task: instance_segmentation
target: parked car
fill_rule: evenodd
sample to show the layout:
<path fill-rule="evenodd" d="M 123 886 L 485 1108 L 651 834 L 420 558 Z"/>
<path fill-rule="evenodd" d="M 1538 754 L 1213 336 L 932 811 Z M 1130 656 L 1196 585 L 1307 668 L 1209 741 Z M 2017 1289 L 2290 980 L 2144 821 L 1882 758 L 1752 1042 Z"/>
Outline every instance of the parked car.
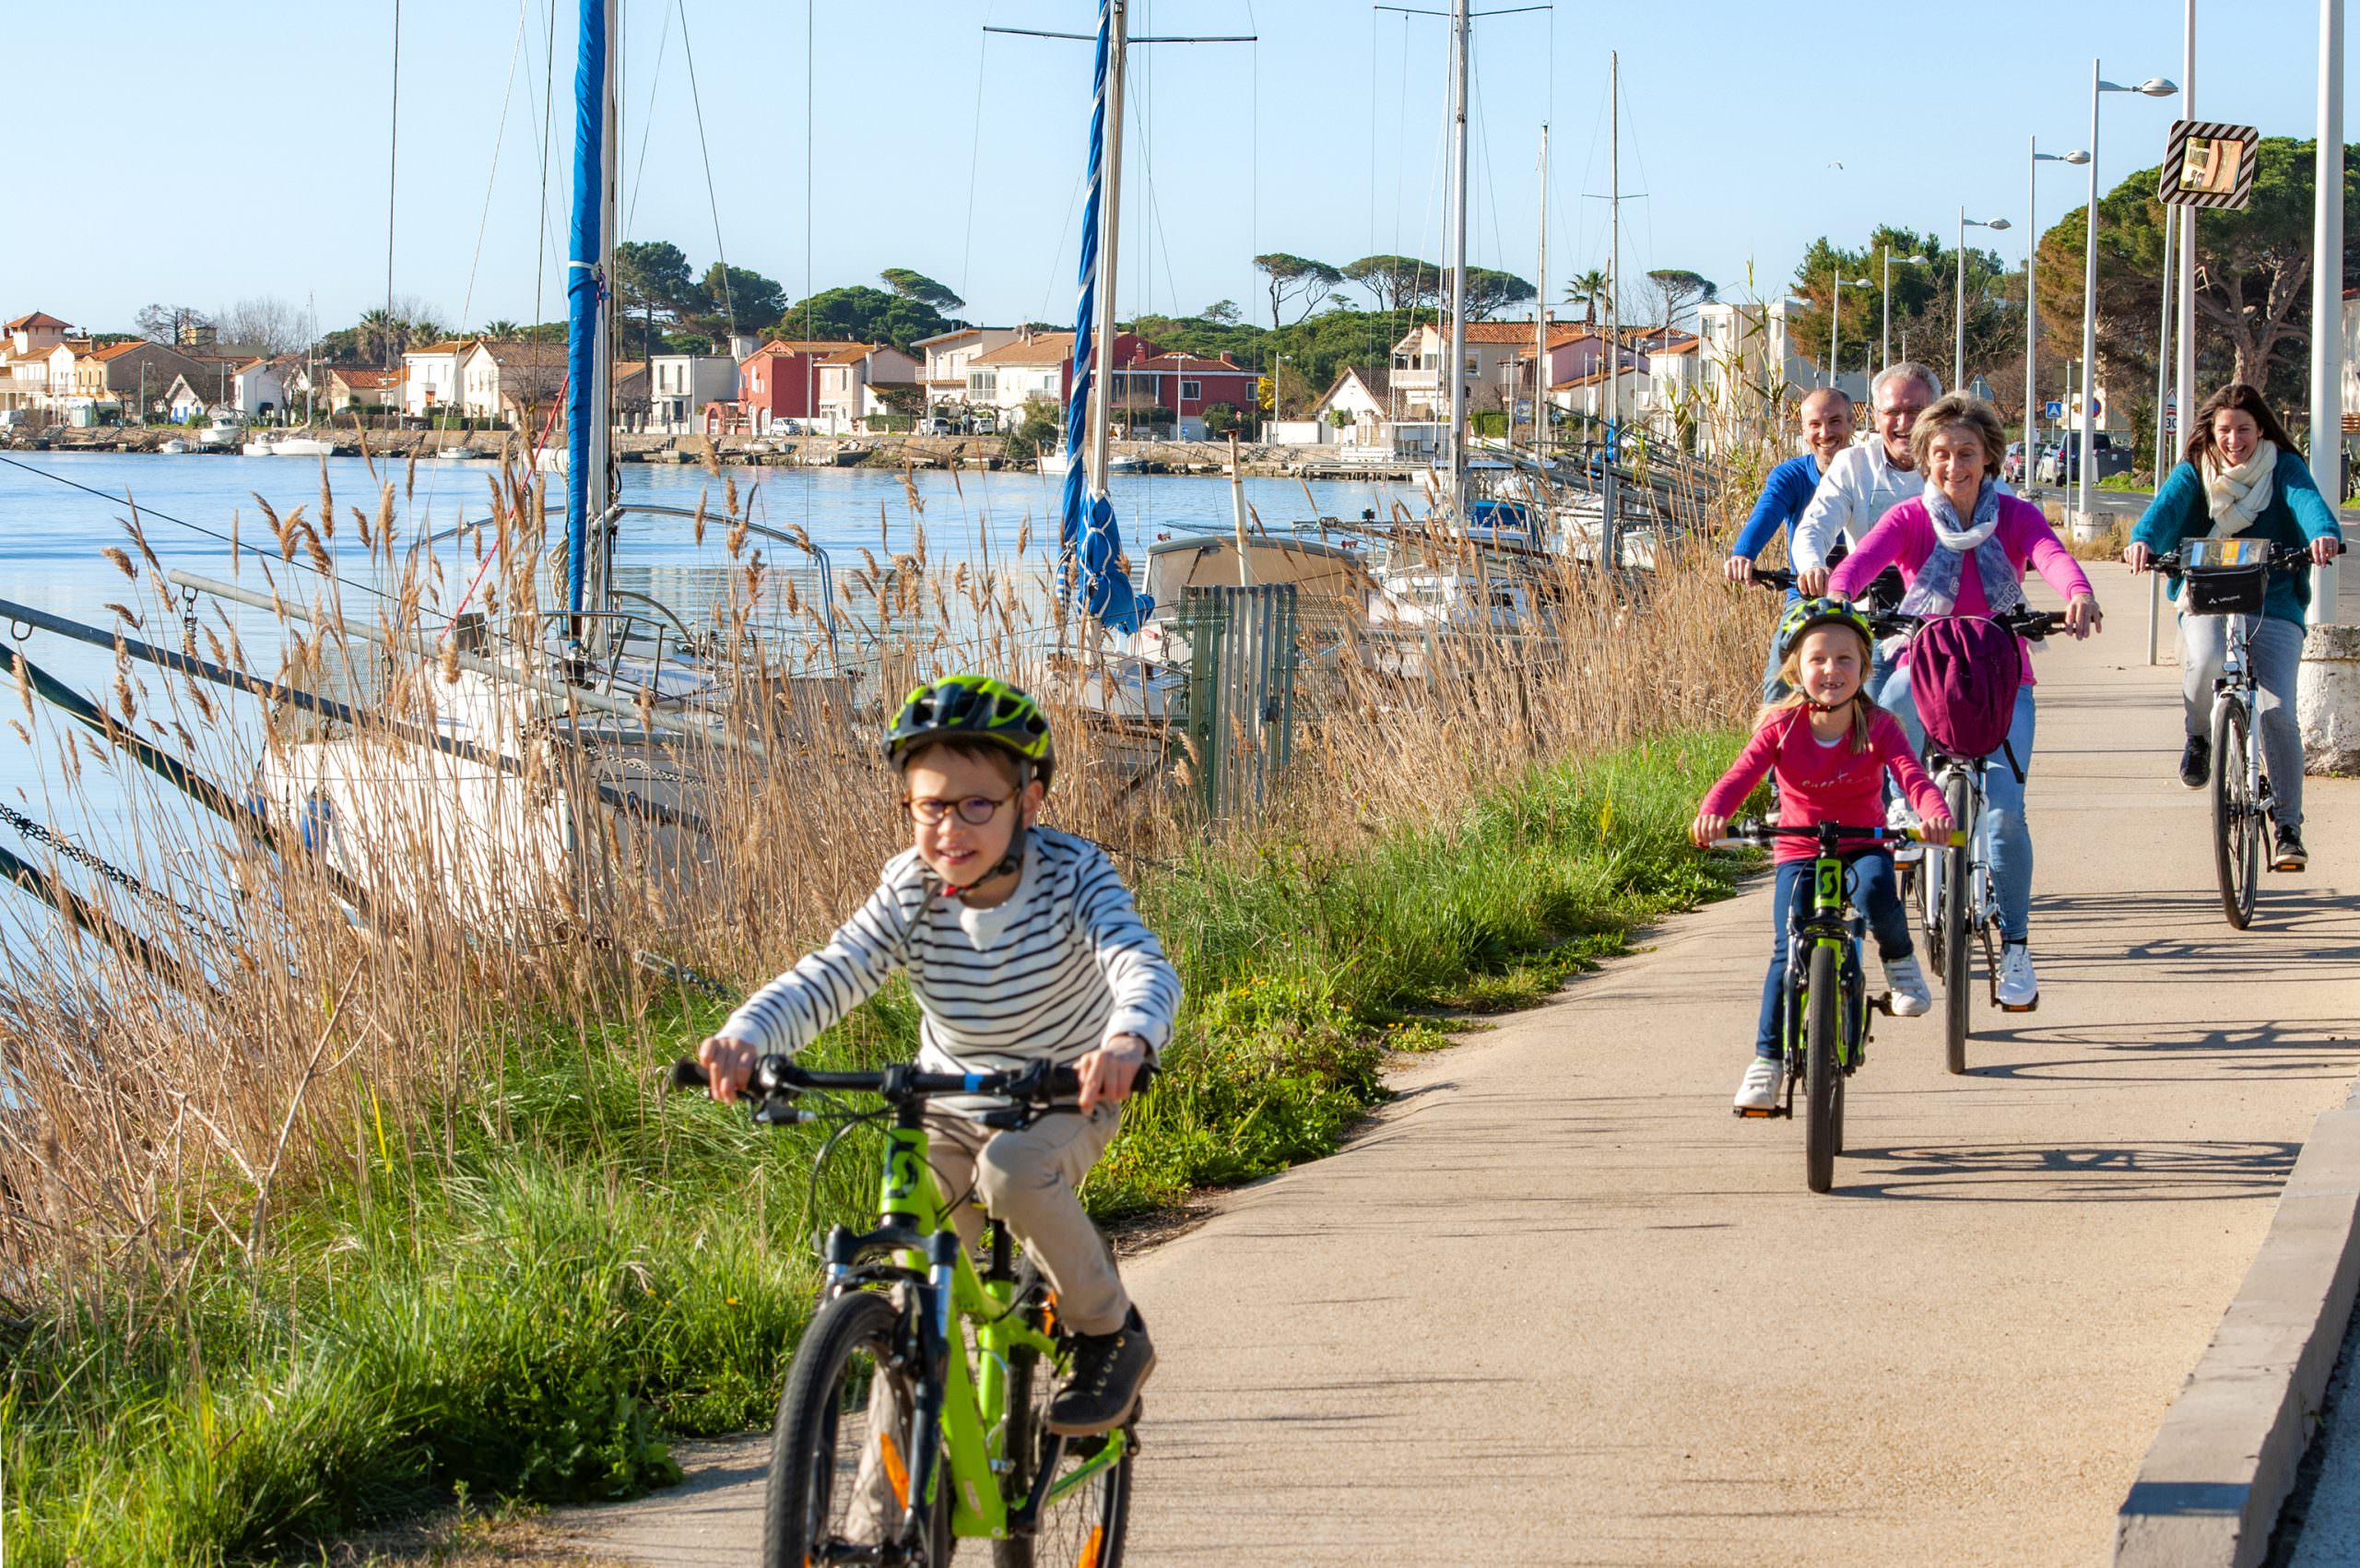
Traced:
<path fill-rule="evenodd" d="M 997 416 L 987 413 L 968 416 L 963 422 L 965 433 L 984 435 L 997 434 Z"/>
<path fill-rule="evenodd" d="M 2024 460 L 2024 442 L 2014 442 L 2008 444 L 2001 466 L 2001 479 L 2012 486 L 2021 486 L 2023 482 Z"/>
<path fill-rule="evenodd" d="M 2041 458 L 2038 472 L 2041 482 L 2052 484 L 2077 484 L 2080 471 L 2080 444 L 2078 436 L 2069 434 L 2063 441 L 2047 448 Z M 2100 431 L 2092 437 L 2095 478 L 2099 480 L 2133 470 L 2136 455 L 2130 442 Z"/>
<path fill-rule="evenodd" d="M 915 433 L 925 436 L 946 437 L 958 433 L 955 424 L 951 419 L 942 417 L 934 417 L 920 420 L 915 427 Z"/>

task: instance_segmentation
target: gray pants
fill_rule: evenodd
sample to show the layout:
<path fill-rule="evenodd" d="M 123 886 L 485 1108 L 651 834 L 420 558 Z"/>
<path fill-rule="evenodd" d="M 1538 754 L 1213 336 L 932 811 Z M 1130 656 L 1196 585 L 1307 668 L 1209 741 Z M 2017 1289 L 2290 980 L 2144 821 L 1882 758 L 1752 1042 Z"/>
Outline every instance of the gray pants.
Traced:
<path fill-rule="evenodd" d="M 2248 656 L 2257 686 L 2259 739 L 2272 788 L 2275 819 L 2281 826 L 2299 828 L 2303 820 L 2304 758 L 2295 703 L 2305 629 L 2285 620 L 2260 616 L 2182 615 L 2180 619 L 2184 666 L 2183 690 L 2185 732 L 2191 737 L 2209 737 L 2213 702 L 2213 681 L 2223 674 L 2232 619 L 2248 631 Z"/>

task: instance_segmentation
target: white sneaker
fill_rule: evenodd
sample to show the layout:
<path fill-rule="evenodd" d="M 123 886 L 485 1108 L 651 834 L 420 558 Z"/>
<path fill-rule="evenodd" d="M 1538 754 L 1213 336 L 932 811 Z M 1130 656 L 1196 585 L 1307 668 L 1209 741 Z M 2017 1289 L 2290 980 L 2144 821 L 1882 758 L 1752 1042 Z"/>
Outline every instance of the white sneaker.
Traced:
<path fill-rule="evenodd" d="M 1998 1006 L 2005 1011 L 2029 1011 L 2036 1008 L 2038 1002 L 2038 983 L 2029 956 L 2027 944 L 2019 942 L 2004 944 L 2002 960 L 1995 989 Z"/>
<path fill-rule="evenodd" d="M 1782 1061 L 1756 1055 L 1750 1063 L 1734 1101 L 1734 1107 L 1740 1111 L 1753 1110 L 1768 1111 L 1776 1107 L 1785 1074 Z"/>
<path fill-rule="evenodd" d="M 1920 819 L 1906 800 L 1897 796 L 1886 804 L 1885 827 L 1895 831 L 1914 831 L 1922 825 Z M 1923 844 L 1912 841 L 1893 847 L 1896 864 L 1913 864 L 1922 857 Z"/>
<path fill-rule="evenodd" d="M 1912 954 L 1889 961 L 1881 960 L 1891 1015 L 1897 1017 L 1923 1016 L 1930 1011 L 1932 998 L 1927 979 L 1918 960 Z"/>

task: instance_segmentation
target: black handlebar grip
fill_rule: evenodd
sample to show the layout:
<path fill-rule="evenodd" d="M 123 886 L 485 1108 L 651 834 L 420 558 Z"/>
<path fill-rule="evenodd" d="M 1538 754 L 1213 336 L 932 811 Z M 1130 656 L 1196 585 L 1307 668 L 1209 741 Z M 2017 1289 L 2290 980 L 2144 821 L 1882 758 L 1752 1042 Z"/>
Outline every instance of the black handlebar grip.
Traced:
<path fill-rule="evenodd" d="M 691 1089 L 710 1089 L 710 1081 L 704 1070 L 697 1061 L 684 1058 L 674 1062 L 669 1070 L 669 1086 L 675 1091 L 684 1091 Z"/>

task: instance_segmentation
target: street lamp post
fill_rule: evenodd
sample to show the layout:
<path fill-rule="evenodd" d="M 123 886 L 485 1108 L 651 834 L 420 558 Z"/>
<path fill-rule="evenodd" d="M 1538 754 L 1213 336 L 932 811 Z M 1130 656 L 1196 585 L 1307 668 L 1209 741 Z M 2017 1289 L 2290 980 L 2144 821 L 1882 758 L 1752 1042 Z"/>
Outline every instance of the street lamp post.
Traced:
<path fill-rule="evenodd" d="M 1956 251 L 1956 267 L 1953 374 L 1952 391 L 1961 391 L 1965 383 L 1964 364 L 1965 290 L 1965 231 L 1967 227 L 1981 227 L 1995 231 L 2004 231 L 2012 226 L 2004 217 L 1986 220 L 1967 219 L 1964 206 L 1960 207 Z"/>
<path fill-rule="evenodd" d="M 2129 92 L 2159 99 L 2178 91 L 2175 83 L 2154 77 L 2130 88 L 2103 80 L 2099 60 L 2093 60 L 2083 332 L 2083 391 L 2080 408 L 2078 499 L 2073 528 L 2077 539 L 2094 538 L 2099 530 L 2090 507 L 2094 455 L 2094 364 L 2096 351 L 2094 312 L 2096 259 L 2096 214 L 2098 199 L 2099 111 L 2105 92 Z"/>
<path fill-rule="evenodd" d="M 1833 278 L 1831 289 L 1831 340 L 1829 368 L 1829 386 L 1840 389 L 1840 338 L 1841 289 L 1847 287 L 1858 288 L 1870 286 L 1867 279 L 1853 280 L 1842 277 L 1839 270 Z"/>
<path fill-rule="evenodd" d="M 2037 312 L 2035 277 L 2039 233 L 2036 216 L 2036 165 L 2042 161 L 2060 161 L 2078 166 L 2092 162 L 2089 152 L 2080 148 L 2062 155 L 2038 153 L 2036 137 L 2030 139 L 2027 220 L 2025 410 L 2024 419 L 2024 475 L 2027 491 L 2036 489 L 2038 399 L 2036 369 L 2037 327 Z"/>

